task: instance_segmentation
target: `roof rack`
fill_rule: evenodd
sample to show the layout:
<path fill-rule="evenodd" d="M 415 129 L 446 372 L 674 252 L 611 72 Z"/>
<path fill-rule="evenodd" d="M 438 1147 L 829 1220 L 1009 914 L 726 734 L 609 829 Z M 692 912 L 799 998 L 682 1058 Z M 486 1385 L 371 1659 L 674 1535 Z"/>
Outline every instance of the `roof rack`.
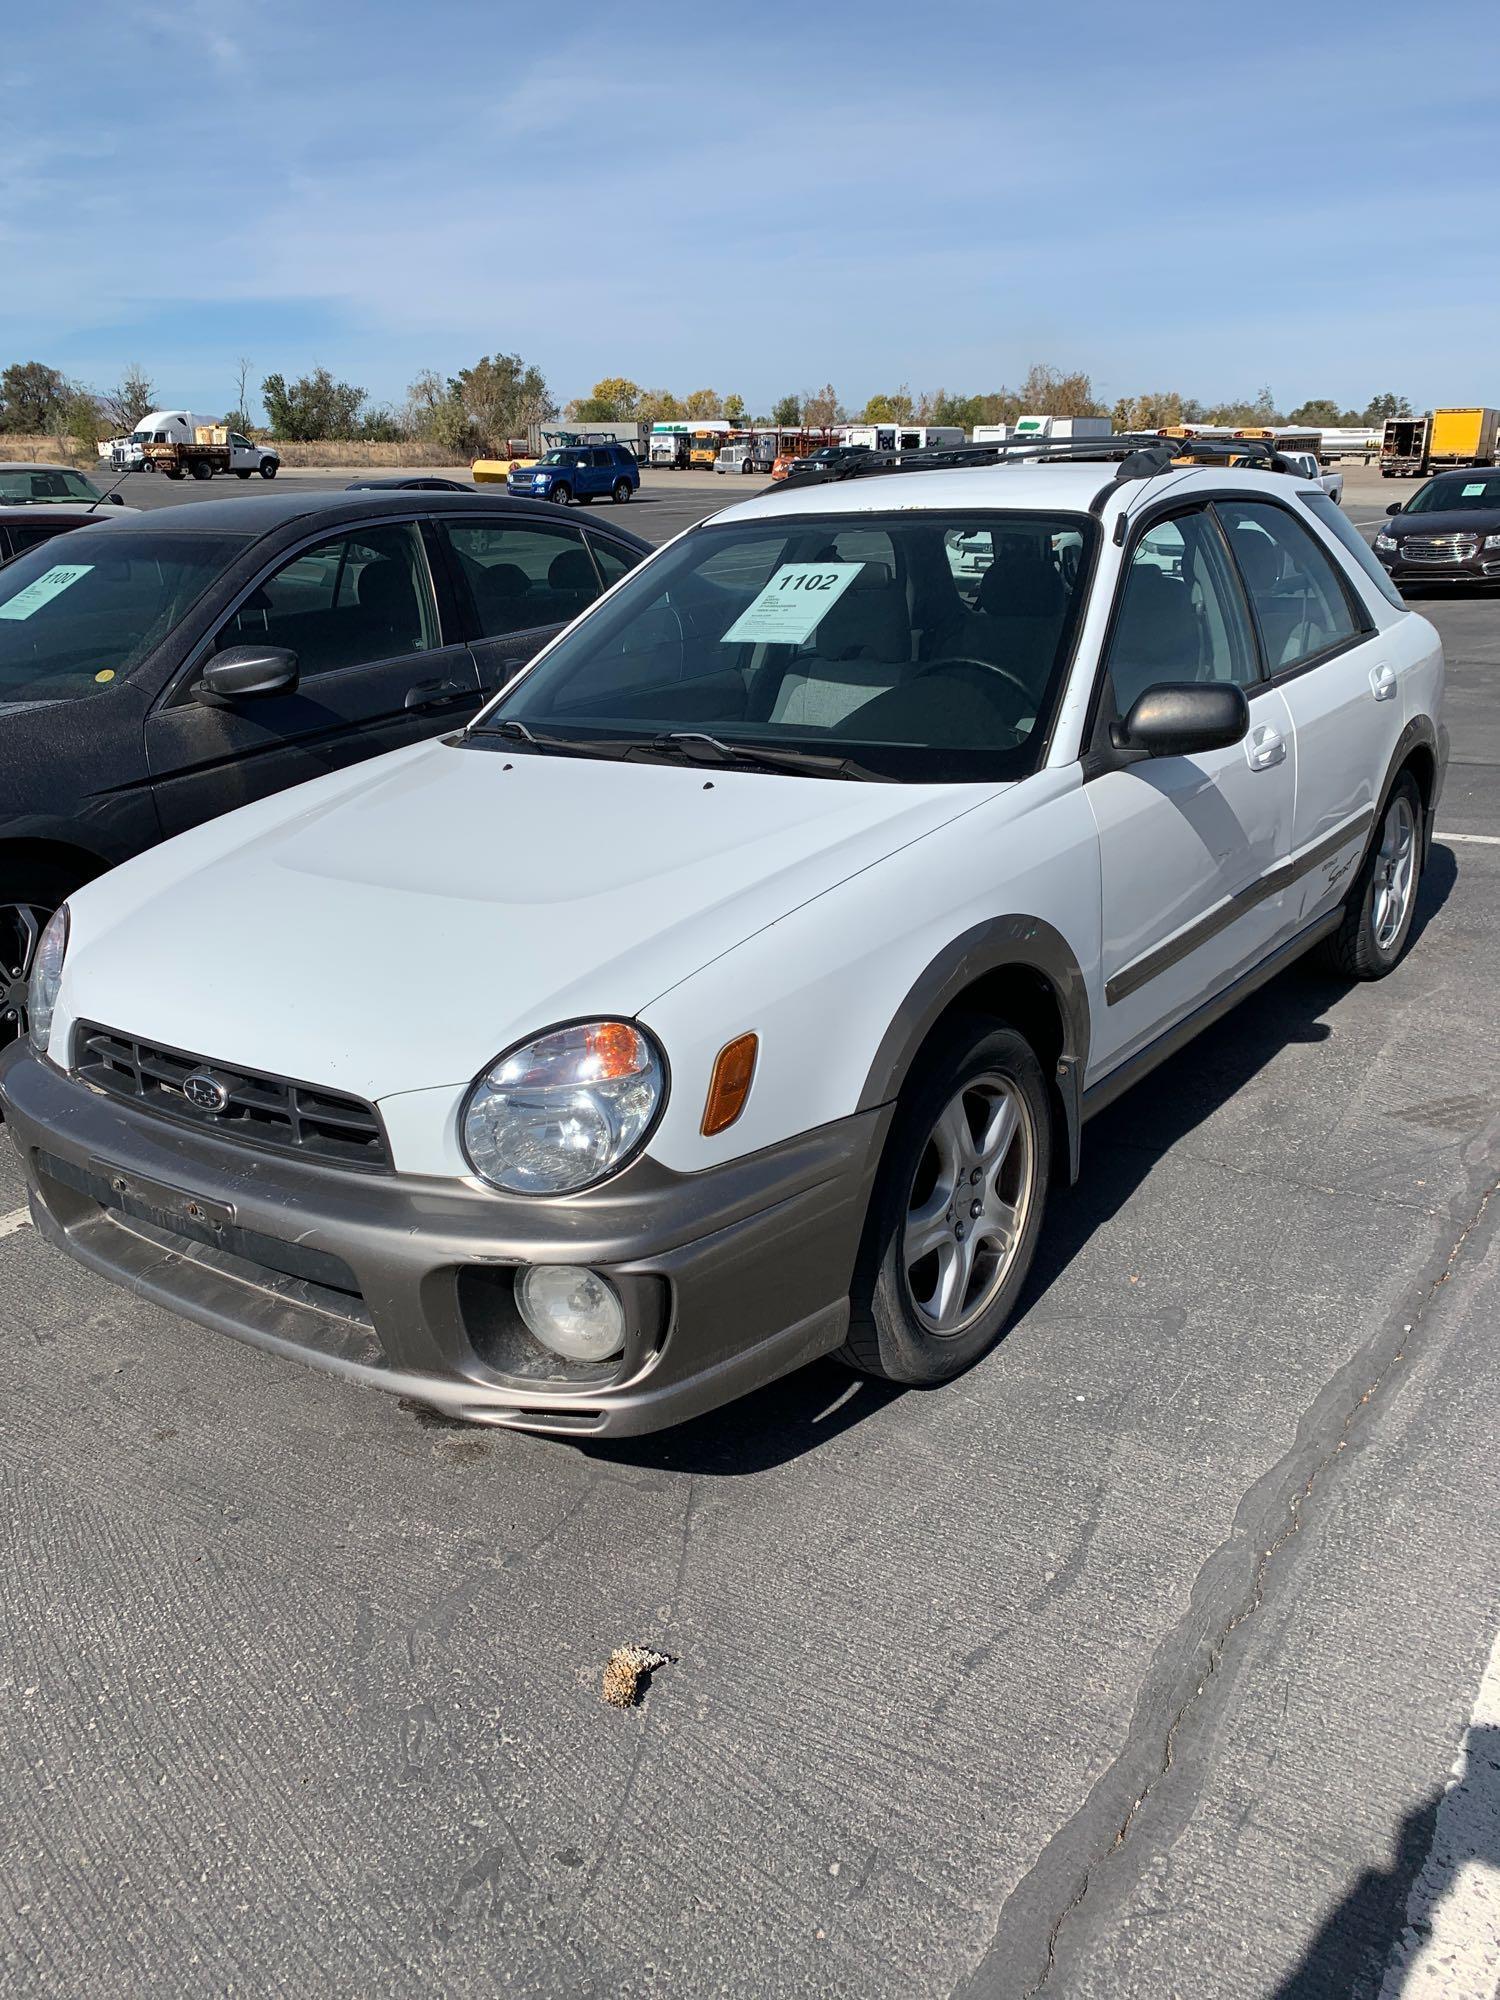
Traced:
<path fill-rule="evenodd" d="M 789 470 L 784 485 L 800 487 L 881 474 L 961 469 L 1017 462 L 1115 463 L 1119 468 L 1107 491 L 1127 481 L 1155 476 L 1190 463 L 1252 464 L 1258 470 L 1290 472 L 1295 469 L 1266 439 L 1179 437 L 1138 431 L 1095 438 L 1062 439 L 1028 438 L 957 446 L 931 446 L 905 451 L 881 451 L 852 446 L 818 464 L 799 459 Z"/>

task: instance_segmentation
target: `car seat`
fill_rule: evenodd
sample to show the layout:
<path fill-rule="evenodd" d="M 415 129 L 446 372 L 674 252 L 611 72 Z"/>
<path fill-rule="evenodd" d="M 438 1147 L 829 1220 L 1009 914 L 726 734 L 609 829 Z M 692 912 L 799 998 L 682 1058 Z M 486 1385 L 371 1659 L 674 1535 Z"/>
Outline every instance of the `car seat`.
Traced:
<path fill-rule="evenodd" d="M 884 564 L 867 563 L 818 623 L 807 647 L 779 677 L 769 715 L 770 721 L 827 727 L 837 724 L 874 695 L 891 689 L 913 672 L 911 630 L 905 595 Z"/>

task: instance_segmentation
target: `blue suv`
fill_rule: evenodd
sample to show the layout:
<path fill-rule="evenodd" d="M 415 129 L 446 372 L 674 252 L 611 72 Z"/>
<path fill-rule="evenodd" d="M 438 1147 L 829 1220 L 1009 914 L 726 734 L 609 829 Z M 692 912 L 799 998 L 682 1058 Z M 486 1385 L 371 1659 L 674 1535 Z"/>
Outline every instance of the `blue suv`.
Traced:
<path fill-rule="evenodd" d="M 545 499 L 564 505 L 576 500 L 582 503 L 607 496 L 617 503 L 628 502 L 641 483 L 636 457 L 619 442 L 561 447 L 547 451 L 534 465 L 512 468 L 507 481 L 508 491 L 515 496 Z"/>

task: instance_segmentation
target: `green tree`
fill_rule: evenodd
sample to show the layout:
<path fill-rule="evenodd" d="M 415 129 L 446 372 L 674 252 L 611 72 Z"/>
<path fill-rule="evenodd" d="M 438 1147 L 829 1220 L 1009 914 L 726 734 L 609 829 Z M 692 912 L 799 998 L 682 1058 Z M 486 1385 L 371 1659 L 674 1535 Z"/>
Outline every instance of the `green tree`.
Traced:
<path fill-rule="evenodd" d="M 746 420 L 746 406 L 744 398 L 735 392 L 724 398 L 722 414 L 734 425 L 743 426 Z"/>
<path fill-rule="evenodd" d="M 717 392 L 709 387 L 693 391 L 685 397 L 683 404 L 684 415 L 688 419 L 705 419 L 718 417 L 721 413 L 721 400 Z"/>
<path fill-rule="evenodd" d="M 65 385 L 65 394 L 55 413 L 55 426 L 60 450 L 66 451 L 70 440 L 84 453 L 90 453 L 110 428 L 98 398 L 82 384 L 70 383 Z"/>
<path fill-rule="evenodd" d="M 1177 391 L 1155 391 L 1122 398 L 1117 401 L 1111 414 L 1113 427 L 1117 432 L 1133 432 L 1154 431 L 1188 422 L 1182 396 Z"/>
<path fill-rule="evenodd" d="M 903 385 L 898 391 L 886 394 L 878 394 L 868 399 L 863 411 L 863 419 L 868 422 L 910 422 L 914 414 L 914 403 L 908 389 Z"/>
<path fill-rule="evenodd" d="M 536 367 L 525 364 L 519 355 L 498 353 L 484 358 L 454 376 L 449 387 L 456 394 L 468 416 L 480 446 L 499 450 L 511 438 L 523 438 L 531 426 L 547 421 L 558 413 L 543 376 Z"/>
<path fill-rule="evenodd" d="M 1412 409 L 1408 399 L 1387 393 L 1372 397 L 1359 418 L 1353 420 L 1369 426 L 1378 426 L 1390 419 L 1412 416 Z M 4 396 L 3 378 L 0 378 L 0 399 Z"/>
<path fill-rule="evenodd" d="M 1288 413 L 1287 422 L 1295 424 L 1309 426 L 1339 425 L 1343 420 L 1339 404 L 1330 398 L 1310 399 Z"/>
<path fill-rule="evenodd" d="M 321 367 L 289 385 L 279 372 L 268 376 L 262 384 L 262 397 L 268 413 L 272 435 L 277 439 L 293 441 L 342 440 L 354 438 L 360 434 L 360 411 L 365 399 L 364 389 L 334 379 L 326 368 Z"/>
<path fill-rule="evenodd" d="M 774 405 L 771 414 L 773 423 L 779 427 L 795 427 L 802 422 L 802 400 L 795 394 L 780 397 Z"/>
<path fill-rule="evenodd" d="M 51 431 L 68 393 L 68 385 L 60 371 L 34 361 L 10 364 L 0 374 L 0 430 L 11 433 L 33 434 Z"/>
<path fill-rule="evenodd" d="M 677 398 L 669 390 L 642 391 L 635 410 L 636 420 L 648 429 L 653 423 L 677 420 L 682 416 L 682 410 Z"/>

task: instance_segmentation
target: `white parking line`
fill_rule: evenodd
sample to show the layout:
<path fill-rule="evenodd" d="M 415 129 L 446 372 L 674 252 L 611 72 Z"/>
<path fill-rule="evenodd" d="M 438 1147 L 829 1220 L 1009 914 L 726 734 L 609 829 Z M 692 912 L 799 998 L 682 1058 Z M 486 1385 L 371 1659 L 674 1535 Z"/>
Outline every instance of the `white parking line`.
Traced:
<path fill-rule="evenodd" d="M 1500 846 L 1500 835 L 1492 835 L 1451 832 L 1437 832 L 1433 838 L 1444 843 L 1462 843 Z"/>
<path fill-rule="evenodd" d="M 1467 1729 L 1438 1809 L 1429 1855 L 1408 1896 L 1405 1930 L 1390 1959 L 1379 2000 L 1490 2000 L 1500 1979 L 1500 1757 L 1500 1638 L 1498 1634 L 1484 1670 Z"/>
<path fill-rule="evenodd" d="M 4 1238 L 32 1225 L 32 1221 L 29 1209 L 24 1207 L 0 1216 L 0 1238 Z"/>

